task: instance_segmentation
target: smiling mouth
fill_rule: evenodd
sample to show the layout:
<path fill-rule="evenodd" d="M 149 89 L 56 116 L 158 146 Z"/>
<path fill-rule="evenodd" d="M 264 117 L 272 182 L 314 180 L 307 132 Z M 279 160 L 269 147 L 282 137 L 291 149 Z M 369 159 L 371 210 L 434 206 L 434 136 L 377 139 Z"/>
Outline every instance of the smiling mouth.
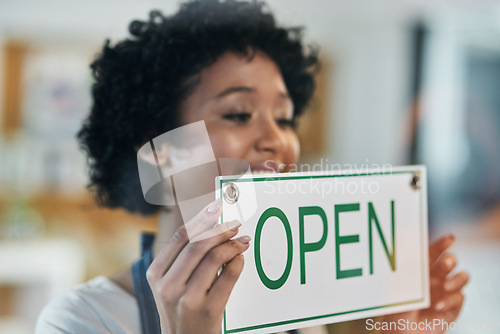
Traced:
<path fill-rule="evenodd" d="M 250 167 L 252 174 L 266 174 L 281 173 L 285 172 L 286 166 L 285 164 L 281 163 L 277 163 L 269 160 L 262 164 L 255 164 L 250 166 Z"/>
<path fill-rule="evenodd" d="M 275 171 L 267 170 L 252 170 L 252 174 L 254 175 L 261 174 L 271 174 L 276 173 Z"/>

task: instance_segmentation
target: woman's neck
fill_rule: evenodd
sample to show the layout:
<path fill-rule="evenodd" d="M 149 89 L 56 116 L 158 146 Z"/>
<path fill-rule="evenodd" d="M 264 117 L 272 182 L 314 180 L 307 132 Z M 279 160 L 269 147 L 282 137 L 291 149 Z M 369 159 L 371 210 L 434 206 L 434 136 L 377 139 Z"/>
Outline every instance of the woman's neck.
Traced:
<path fill-rule="evenodd" d="M 183 222 L 182 217 L 180 210 L 178 206 L 171 206 L 168 210 L 162 209 L 160 212 L 157 231 L 153 246 L 153 255 L 155 256 L 161 249 L 165 244 L 165 243 L 171 239 L 177 229 L 182 226 Z"/>
<path fill-rule="evenodd" d="M 159 217 L 156 234 L 153 246 L 153 255 L 155 256 L 168 240 L 170 240 L 175 232 L 182 224 L 182 217 L 178 206 L 170 207 L 168 211 L 163 209 L 161 211 Z M 128 267 L 112 275 L 110 279 L 131 295 L 134 296 L 133 281 L 132 282 L 131 266 Z"/>

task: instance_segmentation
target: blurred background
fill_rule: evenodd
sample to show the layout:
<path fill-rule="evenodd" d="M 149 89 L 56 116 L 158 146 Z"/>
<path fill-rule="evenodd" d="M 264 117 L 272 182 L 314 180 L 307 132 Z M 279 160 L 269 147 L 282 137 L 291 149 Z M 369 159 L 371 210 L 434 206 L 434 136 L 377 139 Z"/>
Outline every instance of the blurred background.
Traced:
<path fill-rule="evenodd" d="M 318 90 L 310 113 L 304 118 L 300 130 L 304 162 L 367 168 L 383 164 L 401 165 L 419 163 L 428 166 L 431 240 L 448 233 L 458 235 L 454 251 L 459 256 L 459 265 L 471 274 L 471 282 L 466 290 L 466 303 L 454 333 L 500 333 L 500 263 L 500 69 L 500 1 L 415 1 L 267 0 L 281 24 L 306 26 L 305 40 L 321 46 L 322 70 L 318 78 Z M 134 260 L 139 254 L 138 233 L 144 230 L 154 231 L 156 217 L 147 218 L 97 207 L 86 190 L 85 158 L 78 149 L 75 135 L 89 110 L 90 64 L 106 38 L 116 41 L 127 36 L 128 23 L 133 19 L 146 19 L 150 9 L 159 9 L 167 14 L 176 11 L 179 1 L 83 0 L 0 0 L 0 333 L 31 333 L 40 308 L 60 292 L 97 275 L 109 275 Z"/>

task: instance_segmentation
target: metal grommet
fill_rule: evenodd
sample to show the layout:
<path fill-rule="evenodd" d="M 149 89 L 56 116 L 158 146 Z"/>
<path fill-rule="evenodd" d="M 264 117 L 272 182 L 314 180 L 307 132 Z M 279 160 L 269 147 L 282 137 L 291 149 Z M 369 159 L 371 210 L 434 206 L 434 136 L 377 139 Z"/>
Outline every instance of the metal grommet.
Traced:
<path fill-rule="evenodd" d="M 419 190 L 421 186 L 420 177 L 420 172 L 415 172 L 413 175 L 412 179 L 410 183 L 411 187 L 415 190 Z"/>
<path fill-rule="evenodd" d="M 225 201 L 229 204 L 233 204 L 237 202 L 239 198 L 239 189 L 235 183 L 233 182 L 229 182 L 226 186 L 224 192 L 223 197 Z"/>

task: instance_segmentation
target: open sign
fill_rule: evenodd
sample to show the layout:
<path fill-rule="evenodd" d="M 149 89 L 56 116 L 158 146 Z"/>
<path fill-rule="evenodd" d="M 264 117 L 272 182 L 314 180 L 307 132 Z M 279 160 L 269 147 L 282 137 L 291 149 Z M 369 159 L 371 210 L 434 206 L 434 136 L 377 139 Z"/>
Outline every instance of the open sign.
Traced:
<path fill-rule="evenodd" d="M 245 266 L 227 304 L 223 326 L 224 333 L 256 333 L 273 332 L 362 318 L 423 308 L 429 305 L 426 175 L 424 166 L 397 167 L 390 171 L 378 171 L 322 173 L 303 173 L 252 175 L 236 178 L 228 176 L 216 178 L 217 196 L 224 199 L 222 221 L 240 219 L 243 223 L 239 233 L 253 237 L 250 248 L 245 254 Z M 250 219 L 244 219 L 246 210 L 252 210 L 253 214 Z M 230 202 L 225 191 L 230 191 L 232 196 Z"/>

